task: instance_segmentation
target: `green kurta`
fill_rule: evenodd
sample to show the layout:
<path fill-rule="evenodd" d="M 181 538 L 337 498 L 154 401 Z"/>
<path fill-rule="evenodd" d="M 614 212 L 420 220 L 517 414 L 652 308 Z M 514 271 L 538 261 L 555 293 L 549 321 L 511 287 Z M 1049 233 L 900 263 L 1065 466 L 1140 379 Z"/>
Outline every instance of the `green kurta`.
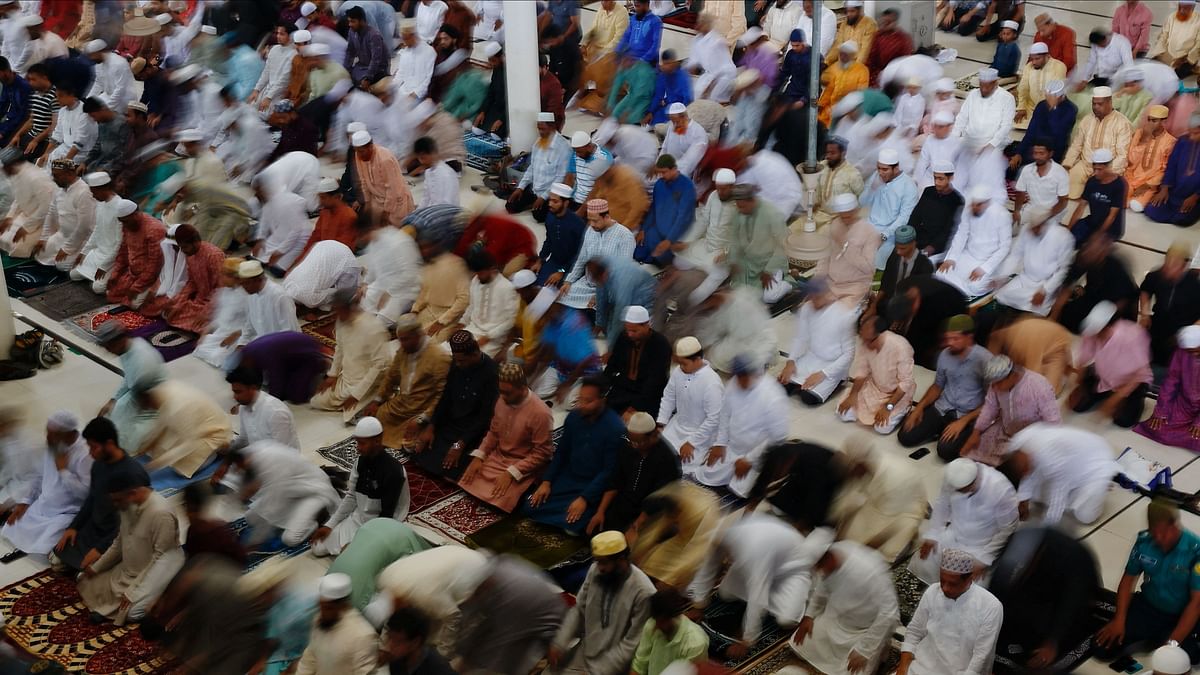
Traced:
<path fill-rule="evenodd" d="M 352 581 L 351 601 L 356 608 L 363 609 L 368 603 L 376 591 L 376 578 L 383 569 L 400 558 L 433 547 L 407 525 L 390 518 L 374 518 L 361 526 L 350 543 L 330 566 L 329 573 L 341 572 L 349 575 Z"/>
<path fill-rule="evenodd" d="M 731 277 L 733 283 L 762 289 L 759 277 L 763 273 L 774 274 L 787 268 L 788 261 L 786 247 L 789 232 L 785 218 L 771 205 L 761 199 L 757 201 L 754 212 L 749 215 L 738 212 L 733 215 L 729 263 L 737 268 Z"/>
<path fill-rule="evenodd" d="M 656 71 L 644 61 L 636 60 L 632 65 L 619 70 L 611 86 L 608 102 L 612 117 L 616 118 L 621 124 L 640 124 L 647 112 L 655 89 Z M 622 91 L 628 86 L 628 93 L 622 96 Z"/>
<path fill-rule="evenodd" d="M 1151 93 L 1143 88 L 1136 93 L 1131 95 L 1122 94 L 1118 92 L 1113 98 L 1113 106 L 1114 110 L 1123 114 L 1136 128 L 1143 113 L 1152 100 Z"/>

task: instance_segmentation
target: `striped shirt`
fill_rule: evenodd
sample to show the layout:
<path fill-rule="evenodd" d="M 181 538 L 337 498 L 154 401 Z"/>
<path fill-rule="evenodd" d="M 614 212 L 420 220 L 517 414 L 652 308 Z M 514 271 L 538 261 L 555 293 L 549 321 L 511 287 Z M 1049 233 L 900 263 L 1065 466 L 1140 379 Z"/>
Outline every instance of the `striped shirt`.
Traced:
<path fill-rule="evenodd" d="M 575 174 L 575 189 L 573 197 L 573 201 L 578 204 L 582 204 L 587 200 L 597 178 L 605 173 L 613 163 L 613 158 L 610 152 L 606 149 L 597 145 L 591 157 L 586 159 L 581 158 L 573 151 L 567 170 L 567 174 Z"/>
<path fill-rule="evenodd" d="M 562 181 L 574 154 L 567 139 L 556 132 L 552 137 L 548 146 L 544 148 L 536 141 L 531 151 L 529 166 L 518 185 L 522 189 L 530 189 L 539 198 L 548 199 L 550 189 L 553 183 Z"/>
<path fill-rule="evenodd" d="M 50 125 L 53 116 L 58 110 L 60 106 L 56 97 L 55 89 L 53 85 L 47 92 L 34 91 L 30 100 L 30 115 L 32 122 L 30 135 L 36 135 L 42 132 Z"/>

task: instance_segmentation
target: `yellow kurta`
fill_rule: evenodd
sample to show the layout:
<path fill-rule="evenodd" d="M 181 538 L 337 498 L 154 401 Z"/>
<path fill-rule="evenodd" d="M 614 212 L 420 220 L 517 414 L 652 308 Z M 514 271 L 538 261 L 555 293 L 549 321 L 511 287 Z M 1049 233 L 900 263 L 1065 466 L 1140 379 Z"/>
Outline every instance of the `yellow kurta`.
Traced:
<path fill-rule="evenodd" d="M 1061 61 L 1050 57 L 1041 69 L 1036 69 L 1027 61 L 1020 73 L 1020 80 L 1017 87 L 1017 110 L 1026 112 L 1027 116 L 1031 115 L 1034 109 L 1045 97 L 1045 85 L 1050 81 L 1066 79 L 1066 67 Z"/>
<path fill-rule="evenodd" d="M 834 196 L 846 193 L 860 196 L 864 189 L 864 182 L 862 176 L 856 168 L 848 162 L 844 161 L 835 169 L 831 171 L 826 161 L 820 161 L 821 171 L 816 197 L 817 207 L 814 211 L 814 219 L 819 227 L 827 224 L 837 215 L 827 209 Z"/>
<path fill-rule="evenodd" d="M 651 578 L 678 588 L 683 588 L 689 583 L 708 553 L 714 536 L 717 532 L 722 519 L 722 513 L 715 495 L 708 490 L 693 483 L 680 481 L 662 488 L 654 494 L 670 496 L 679 505 L 680 513 L 674 534 L 664 540 L 664 536 L 672 524 L 661 518 L 652 519 L 642 526 L 631 549 L 632 561 Z"/>
<path fill-rule="evenodd" d="M 1082 194 L 1084 185 L 1092 173 L 1092 152 L 1100 148 L 1109 148 L 1113 154 L 1112 170 L 1118 174 L 1123 174 L 1127 165 L 1128 150 L 1132 139 L 1133 127 L 1127 118 L 1114 110 L 1101 120 L 1093 114 L 1086 115 L 1076 126 L 1072 135 L 1072 142 L 1064 159 L 1063 166 L 1069 169 L 1070 181 L 1069 199 L 1079 199 Z"/>
<path fill-rule="evenodd" d="M 176 380 L 168 380 L 154 389 L 155 396 L 161 396 L 163 401 L 156 419 L 156 427 L 149 433 L 151 440 L 143 446 L 142 454 L 152 458 L 146 469 L 150 471 L 169 466 L 184 477 L 190 477 L 206 463 L 217 450 L 230 442 L 233 434 L 228 415 L 205 393 L 192 385 Z"/>
<path fill-rule="evenodd" d="M 460 322 L 469 304 L 469 288 L 471 277 L 463 259 L 451 253 L 443 253 L 427 263 L 422 269 L 421 278 L 421 288 L 411 310 L 418 315 L 422 328 L 427 328 L 436 322 L 442 324 L 442 329 L 431 338 L 435 342 L 443 342 L 456 330 L 460 327 Z"/>
<path fill-rule="evenodd" d="M 1200 59 L 1200 13 L 1193 12 L 1185 22 L 1179 21 L 1175 12 L 1172 11 L 1170 15 L 1164 22 L 1161 32 L 1148 53 L 1148 57 L 1156 59 L 1169 63 L 1177 59 L 1186 57 L 1190 62 L 1195 63 Z"/>
<path fill-rule="evenodd" d="M 586 90 L 587 83 L 594 82 L 596 87 L 580 98 L 579 104 L 581 108 L 598 113 L 605 113 L 605 105 L 616 71 L 616 57 L 612 52 L 625 32 L 629 22 L 629 14 L 622 5 L 616 4 L 611 12 L 606 11 L 602 6 L 598 6 L 592 29 L 589 31 L 585 48 L 585 65 L 580 79 L 581 89 Z"/>
<path fill-rule="evenodd" d="M 852 26 L 845 20 L 840 20 L 833 44 L 826 57 L 826 64 L 832 66 L 838 59 L 840 45 L 850 40 L 856 41 L 858 47 L 857 62 L 865 65 L 877 27 L 876 21 L 864 14 L 856 24 Z"/>
<path fill-rule="evenodd" d="M 828 128 L 831 121 L 831 111 L 834 105 L 849 93 L 867 88 L 869 84 L 869 72 L 866 66 L 857 62 L 853 62 L 846 68 L 842 68 L 840 63 L 827 69 L 825 76 L 828 80 L 824 85 L 818 102 L 819 110 L 818 119 Z"/>
<path fill-rule="evenodd" d="M 627 28 L 629 21 L 628 11 L 618 3 L 614 5 L 612 11 L 605 10 L 602 6 L 598 6 L 594 19 L 592 27 L 587 36 L 588 57 L 593 60 L 612 51 L 620 41 Z"/>
<path fill-rule="evenodd" d="M 713 31 L 724 36 L 726 42 L 732 46 L 747 29 L 744 3 L 740 2 L 719 1 L 706 3 L 702 12 L 713 17 Z"/>
<path fill-rule="evenodd" d="M 328 376 L 337 378 L 334 385 L 315 394 L 310 401 L 311 406 L 320 410 L 341 410 L 344 421 L 349 422 L 374 396 L 381 377 L 391 362 L 390 337 L 388 331 L 376 315 L 365 312 L 359 312 L 347 321 L 338 321 L 335 326 L 336 346 Z M 341 409 L 350 396 L 357 400 L 357 405 L 347 410 Z"/>
<path fill-rule="evenodd" d="M 1170 154 L 1176 142 L 1176 138 L 1164 130 L 1157 138 L 1144 135 L 1143 129 L 1138 129 L 1133 136 L 1128 155 L 1128 165 L 1124 175 L 1129 187 L 1129 199 L 1138 198 L 1144 203 L 1161 183 Z"/>
<path fill-rule="evenodd" d="M 632 230 L 638 228 L 650 207 L 650 199 L 646 191 L 642 177 L 637 171 L 625 164 L 618 163 L 612 165 L 609 170 L 596 179 L 590 196 L 594 199 L 603 199 L 608 202 L 610 214 L 614 220 Z"/>
<path fill-rule="evenodd" d="M 427 341 L 415 355 L 400 350 L 383 376 L 379 389 L 380 405 L 376 414 L 384 428 L 383 440 L 386 447 L 395 448 L 409 447 L 416 438 L 406 433 L 409 422 L 420 415 L 431 417 L 444 388 L 452 356 L 443 346 Z"/>

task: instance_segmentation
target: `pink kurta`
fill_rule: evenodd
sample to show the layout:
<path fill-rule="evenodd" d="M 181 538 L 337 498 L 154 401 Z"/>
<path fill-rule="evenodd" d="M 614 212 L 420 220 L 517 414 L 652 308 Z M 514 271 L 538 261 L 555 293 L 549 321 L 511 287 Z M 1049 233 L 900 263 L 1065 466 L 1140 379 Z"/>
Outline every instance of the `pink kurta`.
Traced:
<path fill-rule="evenodd" d="M 161 221 L 139 211 L 136 215 L 141 225 L 135 233 L 123 228 L 122 233 L 122 240 L 108 275 L 107 297 L 110 302 L 125 303 L 129 298 L 149 290 L 156 282 L 164 262 L 163 253 L 159 244 L 166 235 L 166 230 Z"/>
<path fill-rule="evenodd" d="M 1001 392 L 990 386 L 977 419 L 975 429 L 981 431 L 980 443 L 967 456 L 976 461 L 994 466 L 998 466 L 1006 454 L 1007 442 L 1010 437 L 1034 422 L 1061 423 L 1061 416 L 1054 392 L 1046 378 L 1031 370 L 1025 370 L 1023 375 L 1009 392 Z"/>
<path fill-rule="evenodd" d="M 389 150 L 376 144 L 373 149 L 373 155 L 370 161 L 364 161 L 357 153 L 354 162 L 358 191 L 368 212 L 386 223 L 396 227 L 401 226 L 405 217 L 414 210 L 415 204 L 397 159 Z"/>
<path fill-rule="evenodd" d="M 1098 379 L 1097 391 L 1101 393 L 1116 390 L 1131 382 L 1152 383 L 1150 334 L 1136 322 L 1122 319 L 1114 323 L 1107 341 L 1102 341 L 1098 335 L 1082 338 L 1075 366 L 1080 369 L 1088 365 L 1092 366 Z"/>
<path fill-rule="evenodd" d="M 826 277 L 831 290 L 838 299 L 856 305 L 866 297 L 874 278 L 876 253 L 881 244 L 881 239 L 877 230 L 867 221 L 860 219 L 848 227 L 838 218 L 830 222 L 831 248 L 829 255 L 818 263 L 815 275 Z"/>
<path fill-rule="evenodd" d="M 185 262 L 188 278 L 183 288 L 174 297 L 154 296 L 140 309 L 141 313 L 150 316 L 160 315 L 172 326 L 197 333 L 203 333 L 208 325 L 212 306 L 211 302 L 216 290 L 220 285 L 225 256 L 219 248 L 209 242 L 201 242 L 195 255 L 187 256 Z"/>
<path fill-rule="evenodd" d="M 857 399 L 854 403 L 854 409 L 861 423 L 868 426 L 874 426 L 876 413 L 897 388 L 904 390 L 904 395 L 895 406 L 895 410 L 904 410 L 910 407 L 915 389 L 915 382 L 913 378 L 914 356 L 912 347 L 905 338 L 889 331 L 883 333 L 883 345 L 877 350 L 870 350 L 859 340 L 849 377 L 856 381 L 866 378 L 866 382 L 859 391 Z"/>
<path fill-rule="evenodd" d="M 477 450 L 471 453 L 473 457 L 483 459 L 483 466 L 470 482 L 460 481 L 460 486 L 470 494 L 506 512 L 511 512 L 516 508 L 521 497 L 535 482 L 552 457 L 554 449 L 551 433 L 552 415 L 547 405 L 530 391 L 520 404 L 513 406 L 501 399 L 497 401 L 489 430 Z M 504 496 L 497 499 L 492 498 L 494 485 L 503 472 L 507 472 L 515 479 Z"/>

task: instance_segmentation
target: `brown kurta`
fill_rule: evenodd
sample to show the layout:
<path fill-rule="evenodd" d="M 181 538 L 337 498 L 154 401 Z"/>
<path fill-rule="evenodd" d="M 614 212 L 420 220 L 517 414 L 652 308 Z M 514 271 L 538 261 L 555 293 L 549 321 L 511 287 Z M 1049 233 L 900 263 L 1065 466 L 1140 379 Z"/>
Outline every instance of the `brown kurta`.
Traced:
<path fill-rule="evenodd" d="M 1072 334 L 1059 323 L 1047 319 L 1030 317 L 1023 319 L 1000 330 L 994 331 L 989 339 L 988 348 L 993 354 L 1003 354 L 1009 356 L 1015 364 L 1038 373 L 1047 379 L 1056 395 L 1060 394 L 1066 382 L 1065 372 L 1072 359 Z"/>
<path fill-rule="evenodd" d="M 506 512 L 511 512 L 516 508 L 521 497 L 533 484 L 550 461 L 554 448 L 551 432 L 553 423 L 550 408 L 530 391 L 519 405 L 513 406 L 501 399 L 497 401 L 488 432 L 478 448 L 471 453 L 472 457 L 482 459 L 483 466 L 470 482 L 460 481 L 459 485 L 470 494 Z M 515 479 L 506 494 L 496 500 L 492 496 L 492 490 L 502 472 L 507 472 Z"/>
<path fill-rule="evenodd" d="M 409 190 L 398 160 L 389 150 L 377 144 L 373 144 L 373 155 L 369 161 L 364 161 L 359 153 L 355 153 L 354 166 L 359 197 L 368 212 L 381 221 L 396 227 L 401 227 L 404 219 L 415 208 L 415 203 Z"/>
<path fill-rule="evenodd" d="M 626 165 L 618 163 L 612 165 L 605 173 L 596 179 L 589 199 L 603 199 L 608 201 L 610 214 L 615 221 L 634 231 L 638 228 L 650 207 L 650 199 L 646 191 L 642 176 L 635 170 Z"/>
<path fill-rule="evenodd" d="M 431 417 L 444 388 L 451 361 L 450 353 L 440 345 L 427 341 L 416 354 L 410 354 L 402 350 L 398 352 L 384 374 L 379 388 L 381 403 L 376 415 L 384 428 L 384 445 L 391 448 L 407 448 L 415 438 L 407 435 L 406 428 L 413 419 L 421 415 Z"/>
<path fill-rule="evenodd" d="M 160 243 L 167 233 L 162 222 L 144 213 L 137 213 L 141 226 L 134 232 L 122 229 L 122 241 L 108 274 L 107 298 L 111 302 L 124 303 L 134 296 L 149 290 L 158 279 L 164 260 Z"/>

